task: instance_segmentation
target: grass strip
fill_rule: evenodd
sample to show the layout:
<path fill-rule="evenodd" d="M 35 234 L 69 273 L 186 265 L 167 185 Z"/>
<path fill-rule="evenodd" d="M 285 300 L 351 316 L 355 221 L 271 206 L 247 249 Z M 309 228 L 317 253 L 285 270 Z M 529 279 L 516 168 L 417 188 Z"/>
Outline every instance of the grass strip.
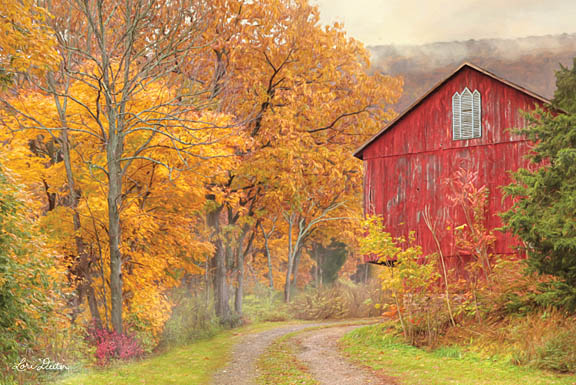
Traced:
<path fill-rule="evenodd" d="M 285 323 L 267 323 L 255 324 L 236 329 L 224 331 L 209 339 L 196 342 L 189 345 L 174 348 L 142 360 L 128 363 L 118 362 L 111 367 L 98 369 L 98 368 L 81 369 L 80 371 L 72 372 L 57 380 L 53 385 L 172 385 L 209 384 L 213 373 L 226 364 L 229 360 L 231 349 L 243 335 L 271 329 L 283 325 L 295 324 L 293 322 Z"/>
<path fill-rule="evenodd" d="M 562 375 L 531 368 L 516 366 L 502 360 L 492 360 L 480 357 L 476 354 L 464 351 L 459 347 L 445 347 L 432 352 L 428 352 L 406 344 L 386 331 L 386 325 L 374 325 L 356 329 L 345 335 L 342 340 L 342 348 L 346 355 L 353 361 L 376 370 L 381 370 L 388 375 L 398 377 L 403 385 L 414 385 L 418 384 L 435 385 L 455 384 L 464 385 L 516 385 L 520 384 L 543 385 L 571 385 L 576 384 L 576 375 Z"/>
<path fill-rule="evenodd" d="M 261 373 L 257 380 L 258 384 L 267 385 L 271 384 L 280 385 L 302 384 L 305 385 L 315 385 L 319 384 L 309 372 L 309 368 L 296 357 L 300 347 L 293 339 L 296 335 L 311 329 L 303 329 L 305 330 L 289 333 L 277 339 L 268 347 L 263 355 L 257 360 L 257 366 Z"/>

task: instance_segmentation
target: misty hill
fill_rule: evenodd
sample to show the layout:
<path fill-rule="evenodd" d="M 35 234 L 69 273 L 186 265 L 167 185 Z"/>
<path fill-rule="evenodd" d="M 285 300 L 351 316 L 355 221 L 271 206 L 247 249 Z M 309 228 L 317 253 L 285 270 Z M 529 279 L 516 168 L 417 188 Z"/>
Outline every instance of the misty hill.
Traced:
<path fill-rule="evenodd" d="M 564 34 L 512 39 L 488 39 L 435 43 L 413 46 L 405 46 L 385 45 L 368 47 L 372 55 L 372 69 L 386 74 L 403 76 L 405 81 L 405 89 L 402 97 L 395 107 L 398 112 L 402 111 L 435 84 L 451 73 L 464 61 L 471 62 L 547 98 L 552 98 L 555 88 L 555 71 L 560 68 L 560 63 L 566 66 L 571 65 L 576 53 L 576 34 Z"/>

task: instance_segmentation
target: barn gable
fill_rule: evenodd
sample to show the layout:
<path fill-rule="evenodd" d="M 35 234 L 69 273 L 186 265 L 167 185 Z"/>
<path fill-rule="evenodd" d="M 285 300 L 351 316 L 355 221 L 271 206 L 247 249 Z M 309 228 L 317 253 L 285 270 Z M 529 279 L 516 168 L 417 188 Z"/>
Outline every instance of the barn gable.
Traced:
<path fill-rule="evenodd" d="M 517 118 L 514 127 L 519 127 L 525 124 L 523 117 L 516 110 L 512 110 L 512 103 L 496 105 L 493 101 L 498 100 L 519 101 L 524 106 L 524 110 L 531 110 L 536 105 L 549 104 L 550 101 L 520 86 L 499 77 L 471 63 L 464 63 L 450 75 L 433 87 L 390 123 L 354 152 L 354 156 L 363 160 L 366 156 L 391 155 L 436 150 L 446 146 L 455 147 L 466 147 L 472 144 L 501 142 L 518 138 L 508 134 L 503 128 L 500 121 L 489 120 L 485 122 L 486 126 L 481 141 L 476 140 L 472 143 L 465 142 L 451 143 L 451 125 L 452 97 L 454 93 L 463 91 L 462 87 L 479 91 L 483 103 L 482 115 L 487 116 L 502 117 L 509 118 L 512 114 Z M 442 136 L 443 141 L 435 140 L 405 141 L 400 138 L 399 142 L 404 145 L 394 146 L 396 138 L 387 139 L 385 145 L 379 141 L 380 137 L 387 135 L 398 126 L 411 129 L 410 132 L 401 132 L 399 136 L 418 134 L 419 136 L 434 137 Z M 376 148 L 371 148 L 378 140 Z M 450 119 L 450 125 L 445 124 Z"/>
<path fill-rule="evenodd" d="M 453 232 L 445 229 L 452 229 L 466 222 L 462 210 L 451 205 L 447 198 L 451 191 L 447 182 L 462 167 L 478 174 L 477 186 L 485 185 L 490 191 L 487 223 L 488 227 L 494 229 L 503 225 L 497 214 L 510 207 L 511 202 L 504 200 L 499 187 L 510 183 L 509 172 L 528 165 L 525 156 L 531 147 L 523 137 L 510 132 L 511 128 L 525 127 L 527 122 L 522 112 L 546 105 L 550 101 L 471 64 L 465 63 L 452 74 L 433 88 L 402 114 L 355 152 L 355 156 L 364 160 L 365 177 L 364 194 L 365 212 L 382 216 L 389 231 L 396 236 L 405 236 L 411 231 L 415 231 L 418 244 L 422 245 L 425 254 L 436 252 L 436 245 L 423 219 L 424 211 L 428 211 L 441 228 L 439 235 L 444 256 L 457 256 Z M 511 253 L 516 241 L 507 234 L 497 233 L 496 253 Z M 462 135 L 455 138 L 454 126 L 459 124 L 465 137 L 475 137 L 462 140 Z M 459 115 L 454 115 L 454 105 L 457 109 Z"/>

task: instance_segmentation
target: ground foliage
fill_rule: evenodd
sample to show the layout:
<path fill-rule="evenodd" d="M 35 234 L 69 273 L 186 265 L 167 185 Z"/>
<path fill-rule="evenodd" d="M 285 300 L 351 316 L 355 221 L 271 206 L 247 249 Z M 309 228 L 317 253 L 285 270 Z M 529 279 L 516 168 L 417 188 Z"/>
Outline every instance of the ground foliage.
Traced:
<path fill-rule="evenodd" d="M 362 318 L 376 316 L 379 312 L 375 305 L 380 303 L 385 295 L 380 289 L 378 281 L 374 279 L 366 283 L 358 284 L 352 282 L 348 280 L 341 280 L 333 284 L 324 286 L 319 288 L 310 288 L 299 293 L 295 296 L 294 300 L 287 308 L 288 312 L 296 319 L 313 320 L 341 319 Z"/>

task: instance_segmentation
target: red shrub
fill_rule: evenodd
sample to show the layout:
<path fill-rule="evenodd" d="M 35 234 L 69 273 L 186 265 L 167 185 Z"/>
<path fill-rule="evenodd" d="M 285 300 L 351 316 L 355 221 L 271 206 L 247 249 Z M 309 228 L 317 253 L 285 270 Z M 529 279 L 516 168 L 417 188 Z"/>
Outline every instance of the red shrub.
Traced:
<path fill-rule="evenodd" d="M 104 328 L 98 328 L 94 326 L 88 329 L 88 340 L 96 346 L 96 356 L 98 364 L 103 366 L 108 364 L 113 359 L 120 359 L 124 360 L 139 357 L 143 355 L 143 350 L 139 341 L 134 337 L 129 335 L 117 333 Z"/>

